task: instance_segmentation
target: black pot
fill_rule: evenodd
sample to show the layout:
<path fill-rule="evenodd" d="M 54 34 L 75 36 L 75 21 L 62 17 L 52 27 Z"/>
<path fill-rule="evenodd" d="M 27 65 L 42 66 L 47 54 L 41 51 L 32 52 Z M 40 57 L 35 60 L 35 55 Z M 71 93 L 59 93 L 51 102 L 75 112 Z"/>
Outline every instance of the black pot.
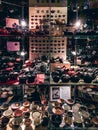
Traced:
<path fill-rule="evenodd" d="M 12 73 L 9 74 L 9 79 L 12 80 L 16 80 L 18 75 L 18 73 L 16 72 Z"/>
<path fill-rule="evenodd" d="M 77 82 L 75 83 L 79 82 L 79 76 L 77 75 L 72 75 L 71 78 L 71 82 L 75 82 L 73 83 Z"/>
<path fill-rule="evenodd" d="M 19 77 L 19 83 L 22 84 L 26 84 L 27 77 L 24 75 L 23 75 Z"/>
<path fill-rule="evenodd" d="M 0 82 L 2 83 L 6 83 L 8 79 L 8 75 L 0 75 Z"/>
<path fill-rule="evenodd" d="M 84 74 L 84 75 L 83 79 L 85 83 L 91 83 L 93 79 L 92 74 L 88 73 Z"/>
<path fill-rule="evenodd" d="M 56 75 L 58 76 L 54 76 L 53 79 L 54 82 L 59 82 L 60 78 L 60 76 Z"/>
<path fill-rule="evenodd" d="M 74 122 L 74 125 L 81 128 L 83 127 L 82 123 L 76 122 Z"/>
<path fill-rule="evenodd" d="M 93 123 L 89 120 L 91 119 L 84 119 L 85 128 L 86 127 L 92 127 L 93 125 Z"/>
<path fill-rule="evenodd" d="M 2 115 L 2 110 L 0 110 L 0 119 Z"/>
<path fill-rule="evenodd" d="M 78 74 L 77 74 L 80 79 L 82 79 L 84 75 L 83 76 L 84 72 L 80 70 L 79 72 L 78 70 Z"/>
<path fill-rule="evenodd" d="M 34 75 L 28 75 L 28 83 L 34 83 L 36 76 Z"/>
<path fill-rule="evenodd" d="M 60 76 L 59 71 L 53 71 L 51 75 L 52 75 L 52 78 L 56 76 Z"/>
<path fill-rule="evenodd" d="M 56 69 L 56 70 L 59 74 L 59 76 L 63 76 L 62 75 L 64 71 L 63 69 L 59 68 Z"/>
<path fill-rule="evenodd" d="M 69 82 L 70 78 L 71 77 L 67 74 L 63 74 L 61 78 L 62 82 L 66 83 Z"/>
<path fill-rule="evenodd" d="M 61 125 L 62 120 L 62 116 L 60 115 L 54 115 L 56 114 L 52 115 L 52 119 L 50 120 L 52 120 L 52 124 L 56 127 L 59 127 L 60 123 Z"/>
<path fill-rule="evenodd" d="M 24 113 L 24 118 L 26 119 L 30 117 L 30 113 L 29 112 L 25 112 L 27 113 Z"/>
<path fill-rule="evenodd" d="M 6 127 L 9 121 L 9 118 L 7 117 L 2 117 L 0 120 L 0 127 L 2 128 Z"/>

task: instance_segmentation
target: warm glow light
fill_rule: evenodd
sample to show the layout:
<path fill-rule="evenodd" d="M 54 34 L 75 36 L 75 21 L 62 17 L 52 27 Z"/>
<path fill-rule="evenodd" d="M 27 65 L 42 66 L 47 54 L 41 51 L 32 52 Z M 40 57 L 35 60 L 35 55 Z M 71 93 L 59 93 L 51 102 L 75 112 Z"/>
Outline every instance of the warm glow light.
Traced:
<path fill-rule="evenodd" d="M 74 51 L 71 52 L 75 57 L 76 53 L 75 51 Z"/>
<path fill-rule="evenodd" d="M 24 56 L 25 54 L 25 52 L 23 50 L 21 53 L 21 56 Z"/>
<path fill-rule="evenodd" d="M 87 24 L 84 24 L 84 28 L 88 27 L 87 26 Z"/>
<path fill-rule="evenodd" d="M 23 18 L 23 20 L 21 20 L 21 26 L 24 27 L 26 26 L 26 22 Z"/>
<path fill-rule="evenodd" d="M 79 28 L 81 24 L 81 21 L 80 20 L 76 22 L 75 25 L 76 28 Z"/>

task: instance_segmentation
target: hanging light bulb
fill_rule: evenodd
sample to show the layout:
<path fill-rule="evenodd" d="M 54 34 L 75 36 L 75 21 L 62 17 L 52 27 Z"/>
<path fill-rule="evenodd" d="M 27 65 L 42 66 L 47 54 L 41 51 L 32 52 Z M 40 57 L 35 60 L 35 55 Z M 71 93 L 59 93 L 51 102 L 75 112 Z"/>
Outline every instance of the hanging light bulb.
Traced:
<path fill-rule="evenodd" d="M 81 21 L 79 20 L 75 23 L 75 27 L 78 28 L 81 26 Z"/>
<path fill-rule="evenodd" d="M 26 52 L 24 51 L 25 50 L 21 51 L 20 55 L 23 56 L 25 56 Z"/>
<path fill-rule="evenodd" d="M 76 52 L 75 51 L 70 52 L 73 53 L 71 54 L 75 56 L 76 54 Z"/>
<path fill-rule="evenodd" d="M 21 25 L 22 27 L 26 27 L 26 25 L 27 25 L 25 20 L 23 18 L 21 21 Z"/>

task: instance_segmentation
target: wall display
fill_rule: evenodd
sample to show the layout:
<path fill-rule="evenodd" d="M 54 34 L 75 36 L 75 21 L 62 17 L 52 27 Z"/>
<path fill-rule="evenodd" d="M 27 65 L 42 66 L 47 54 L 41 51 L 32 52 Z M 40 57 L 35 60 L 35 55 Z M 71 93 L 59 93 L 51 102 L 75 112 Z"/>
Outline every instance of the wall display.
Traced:
<path fill-rule="evenodd" d="M 54 37 L 50 38 L 47 36 L 39 36 L 41 37 L 36 36 L 38 37 L 33 37 L 28 40 L 30 40 L 29 53 L 29 58 L 30 60 L 33 59 L 37 58 L 38 56 L 47 55 L 53 57 L 59 57 L 59 56 L 63 58 L 65 60 L 66 60 L 66 56 L 67 42 L 67 38 L 65 37 Z"/>
<path fill-rule="evenodd" d="M 43 27 L 40 25 L 43 25 L 43 23 L 41 23 L 41 20 L 45 20 L 46 21 L 45 24 L 49 25 L 50 20 L 50 18 L 52 22 L 50 22 L 55 24 L 56 23 L 60 23 L 64 24 L 65 23 L 66 25 L 67 21 L 67 7 L 61 7 L 63 8 L 59 7 L 51 7 L 51 12 L 50 11 L 50 7 L 37 7 L 39 8 L 33 7 L 29 7 L 29 28 L 32 29 L 36 29 L 36 25 L 37 26 Z M 51 13 L 51 15 L 49 14 Z"/>
<path fill-rule="evenodd" d="M 69 86 L 59 86 L 61 87 L 57 86 L 55 87 L 53 86 L 51 87 L 50 88 L 50 100 L 52 101 L 56 101 L 56 100 L 61 98 L 62 99 L 70 99 L 71 97 L 71 87 Z"/>
<path fill-rule="evenodd" d="M 6 27 L 11 28 L 17 28 L 19 25 L 19 19 L 10 18 L 6 18 Z"/>
<path fill-rule="evenodd" d="M 13 41 L 12 43 L 12 41 L 8 41 L 7 44 L 7 51 L 19 51 L 20 49 L 20 43 L 18 42 Z"/>

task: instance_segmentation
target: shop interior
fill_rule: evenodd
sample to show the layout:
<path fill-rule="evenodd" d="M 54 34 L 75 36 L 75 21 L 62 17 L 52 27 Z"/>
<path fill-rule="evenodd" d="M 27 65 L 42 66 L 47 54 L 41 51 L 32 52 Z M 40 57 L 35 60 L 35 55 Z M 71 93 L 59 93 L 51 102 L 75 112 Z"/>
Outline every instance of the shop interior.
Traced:
<path fill-rule="evenodd" d="M 90 1 L 83 0 L 83 4 L 77 0 L 75 4 L 72 0 L 63 3 L 66 4 L 62 5 L 62 2 L 58 0 L 55 6 L 54 6 L 51 6 L 55 4 L 55 0 L 46 1 L 44 8 L 49 3 L 49 12 L 45 9 L 49 15 L 47 15 L 47 20 L 45 15 L 43 15 L 43 19 L 40 20 L 40 26 L 37 22 L 37 18 L 38 16 L 34 14 L 36 17 L 35 23 L 33 22 L 30 23 L 30 14 L 34 20 L 34 18 L 29 9 L 34 7 L 34 12 L 38 6 L 40 9 L 44 3 L 44 1 L 37 0 L 35 3 L 30 0 L 29 1 L 25 0 L 16 1 L 4 0 L 0 0 L 0 66 L 0 130 L 98 130 L 98 20 L 98 2 L 95 0 L 94 3 Z M 58 19 L 54 18 L 53 12 L 57 11 L 56 6 L 59 8 L 60 3 L 62 8 L 66 6 L 65 13 L 68 8 L 67 14 L 62 15 L 64 13 L 55 16 L 60 18 Z M 61 20 L 61 16 L 64 18 L 67 16 L 67 24 L 65 19 Z M 11 20 L 10 23 L 15 20 L 11 26 L 7 21 Z M 37 10 L 37 14 L 41 11 Z M 80 18 L 83 20 L 80 22 Z M 77 21 L 78 19 L 78 23 L 74 23 Z M 40 6 L 38 5 L 40 2 Z M 36 26 L 36 28 L 32 28 Z"/>

